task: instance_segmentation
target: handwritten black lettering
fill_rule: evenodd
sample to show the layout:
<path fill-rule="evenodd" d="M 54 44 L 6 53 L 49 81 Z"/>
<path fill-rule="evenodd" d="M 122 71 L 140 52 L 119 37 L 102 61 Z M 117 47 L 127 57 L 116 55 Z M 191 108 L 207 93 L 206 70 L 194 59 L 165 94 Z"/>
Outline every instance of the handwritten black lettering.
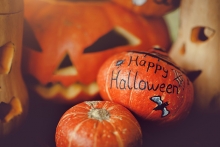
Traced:
<path fill-rule="evenodd" d="M 148 62 L 147 71 L 146 69 L 147 73 L 151 67 L 152 68 L 155 66 L 153 62 Z"/>
<path fill-rule="evenodd" d="M 112 72 L 111 83 L 110 81 L 111 85 L 110 83 L 110 88 L 112 88 L 112 83 L 115 79 L 116 84 L 115 82 L 116 88 L 118 88 L 118 83 L 117 85 L 118 81 L 118 77 L 120 72 L 120 69 L 118 72 L 115 78 L 113 77 L 114 75 L 114 69 Z"/>
<path fill-rule="evenodd" d="M 139 56 L 136 57 L 136 59 L 132 59 L 132 56 L 130 56 L 130 58 L 128 66 L 130 66 L 131 62 L 135 62 L 136 66 L 138 66 L 138 58 Z"/>
<path fill-rule="evenodd" d="M 130 90 L 139 90 L 156 91 L 165 92 L 169 94 L 174 94 L 174 93 L 178 94 L 179 91 L 178 86 L 168 83 L 169 84 L 155 82 L 154 84 L 152 81 L 148 81 L 147 79 L 141 79 L 139 75 L 138 71 L 134 72 L 131 70 L 128 71 L 128 74 L 122 73 L 121 74 L 121 70 L 115 71 L 113 69 L 112 73 L 112 77 L 110 79 L 110 87 L 111 89 L 115 87 L 118 89 L 123 90 L 127 89 Z M 131 74 L 132 73 L 134 74 Z"/>

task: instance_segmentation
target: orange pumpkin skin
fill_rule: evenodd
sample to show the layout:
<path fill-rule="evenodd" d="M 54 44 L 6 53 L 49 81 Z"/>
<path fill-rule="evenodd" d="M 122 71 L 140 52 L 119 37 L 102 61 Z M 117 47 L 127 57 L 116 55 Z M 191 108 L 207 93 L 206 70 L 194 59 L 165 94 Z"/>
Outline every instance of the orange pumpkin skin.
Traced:
<path fill-rule="evenodd" d="M 57 147 L 94 147 L 98 146 L 107 147 L 115 147 L 119 146 L 124 147 L 140 147 L 142 144 L 142 134 L 140 126 L 135 118 L 131 113 L 131 112 L 124 107 L 120 105 L 113 102 L 107 101 L 85 101 L 74 106 L 65 112 L 61 118 L 57 126 L 56 131 L 55 138 Z"/>
<path fill-rule="evenodd" d="M 129 0 L 125 2 L 124 0 L 111 0 L 118 4 L 124 7 L 133 11 L 138 14 L 142 14 L 146 16 L 151 16 L 156 17 L 154 16 L 158 17 L 162 16 L 174 10 L 179 7 L 180 3 L 180 0 Z"/>
<path fill-rule="evenodd" d="M 161 124 L 170 124 L 182 119 L 186 117 L 190 111 L 191 106 L 193 102 L 193 88 L 192 84 L 182 71 L 170 60 L 166 53 L 160 51 L 154 50 L 147 52 L 140 52 L 136 51 L 132 52 L 125 52 L 115 55 L 107 60 L 102 66 L 99 71 L 97 80 L 101 95 L 104 100 L 108 100 L 116 102 L 128 108 L 138 116 L 145 120 L 149 120 Z"/>
<path fill-rule="evenodd" d="M 154 18 L 147 20 L 140 16 L 138 16 L 127 10 L 123 9 L 119 6 L 111 2 L 68 2 L 58 1 L 50 4 L 48 1 L 41 1 L 25 0 L 25 18 L 31 29 L 40 47 L 41 52 L 36 51 L 37 46 L 33 44 L 30 45 L 30 36 L 24 36 L 24 51 L 23 70 L 26 75 L 31 75 L 38 81 L 36 85 L 32 83 L 29 85 L 35 85 L 35 89 L 43 98 L 70 103 L 76 103 L 93 99 L 98 93 L 98 86 L 95 87 L 98 70 L 102 64 L 106 59 L 114 54 L 134 48 L 138 50 L 142 50 L 146 47 L 150 47 L 157 44 L 166 48 L 170 45 L 170 41 L 167 28 L 163 19 L 156 19 Z M 124 45 L 122 45 L 106 48 L 104 42 L 104 47 L 96 51 L 90 48 L 99 39 L 106 35 L 112 30 L 116 31 L 121 30 L 118 33 L 126 38 L 131 42 Z M 75 69 L 75 73 L 56 74 L 61 63 L 66 55 L 68 55 L 72 64 L 71 66 Z M 129 40 L 126 34 L 131 34 Z M 44 85 L 52 84 L 49 88 Z M 27 31 L 27 27 L 24 27 L 25 31 Z M 110 42 L 115 37 L 109 39 Z"/>

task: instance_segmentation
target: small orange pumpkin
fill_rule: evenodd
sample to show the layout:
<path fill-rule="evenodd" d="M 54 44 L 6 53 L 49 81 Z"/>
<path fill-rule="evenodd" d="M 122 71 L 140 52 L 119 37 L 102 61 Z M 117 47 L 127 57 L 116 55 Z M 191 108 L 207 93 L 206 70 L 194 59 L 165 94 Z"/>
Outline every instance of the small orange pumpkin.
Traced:
<path fill-rule="evenodd" d="M 140 51 L 125 52 L 118 54 L 108 59 L 103 65 L 100 69 L 97 80 L 100 89 L 100 93 L 104 100 L 108 100 L 116 102 L 128 108 L 137 115 L 144 119 L 160 123 L 169 123 L 174 122 L 187 116 L 190 110 L 191 106 L 193 102 L 193 88 L 192 84 L 186 76 L 170 59 L 165 52 L 161 51 L 161 49 L 156 48 L 149 52 L 138 52 Z"/>
<path fill-rule="evenodd" d="M 120 105 L 113 102 L 107 101 L 86 101 L 81 103 L 74 106 L 65 112 L 61 118 L 57 126 L 56 131 L 55 138 L 57 147 L 94 147 L 98 146 L 107 147 L 119 146 L 128 147 L 140 147 L 142 144 L 142 133 L 139 125 L 137 121 L 130 111 L 124 107 Z"/>
<path fill-rule="evenodd" d="M 53 3 L 48 1 L 41 1 L 25 0 L 25 19 L 26 21 L 24 37 L 24 56 L 23 64 L 25 75 L 31 75 L 36 81 L 29 83 L 39 95 L 46 99 L 55 100 L 70 103 L 76 103 L 93 99 L 98 93 L 98 87 L 96 81 L 98 70 L 104 61 L 110 56 L 120 52 L 130 50 L 135 47 L 138 50 L 142 50 L 146 47 L 150 47 L 156 44 L 160 45 L 166 48 L 170 45 L 170 41 L 167 28 L 163 19 L 157 19 L 153 18 L 148 20 L 129 11 L 109 1 L 101 1 L 97 2 L 91 1 L 86 2 L 62 1 L 53 1 Z"/>

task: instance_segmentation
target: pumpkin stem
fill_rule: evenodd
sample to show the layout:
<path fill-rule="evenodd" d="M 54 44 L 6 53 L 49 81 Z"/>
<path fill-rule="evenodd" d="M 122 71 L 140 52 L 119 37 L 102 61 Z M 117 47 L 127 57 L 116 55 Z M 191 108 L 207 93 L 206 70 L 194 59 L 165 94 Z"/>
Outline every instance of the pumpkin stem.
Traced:
<path fill-rule="evenodd" d="M 95 108 L 91 109 L 88 113 L 88 117 L 94 119 L 101 121 L 103 120 L 107 120 L 111 117 L 110 116 L 109 112 L 105 109 L 98 109 Z"/>

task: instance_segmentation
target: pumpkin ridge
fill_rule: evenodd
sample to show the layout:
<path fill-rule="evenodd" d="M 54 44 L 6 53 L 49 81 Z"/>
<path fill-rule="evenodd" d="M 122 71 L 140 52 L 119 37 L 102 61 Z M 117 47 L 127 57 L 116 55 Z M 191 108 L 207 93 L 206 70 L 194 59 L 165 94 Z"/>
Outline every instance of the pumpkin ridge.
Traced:
<path fill-rule="evenodd" d="M 111 106 L 108 108 L 107 109 L 109 112 L 115 108 L 116 107 L 118 106 Z"/>
<path fill-rule="evenodd" d="M 90 108 L 81 106 L 77 106 L 77 108 L 81 108 L 86 110 L 90 110 Z M 86 114 L 87 114 L 87 113 L 86 112 Z"/>
<path fill-rule="evenodd" d="M 148 115 L 144 117 L 146 120 L 156 111 L 154 110 L 152 110 Z M 155 104 L 155 106 L 156 106 L 156 105 Z"/>
<path fill-rule="evenodd" d="M 116 117 L 120 118 L 119 117 L 123 117 L 123 119 L 127 119 L 128 121 L 136 126 L 140 134 L 142 135 L 142 132 L 138 125 L 138 123 L 134 123 L 134 121 L 133 121 L 127 117 L 123 115 L 117 115 L 117 117 L 112 116 L 112 118 L 118 118 Z M 122 118 L 119 119 L 121 120 Z"/>
<path fill-rule="evenodd" d="M 105 83 L 105 89 L 109 99 L 112 101 L 113 100 L 111 96 L 110 95 L 108 88 L 107 82 L 109 78 L 110 73 L 109 75 L 109 73 L 112 66 L 114 62 L 113 61 L 107 71 L 107 75 Z"/>
<path fill-rule="evenodd" d="M 101 125 L 99 124 L 103 122 L 98 121 L 97 120 L 95 125 L 94 123 L 96 130 L 96 131 L 94 135 L 95 136 L 94 139 L 94 147 L 98 146 L 97 145 L 97 140 L 98 130 L 99 132 L 98 127 Z"/>
<path fill-rule="evenodd" d="M 114 136 L 115 136 L 118 143 L 118 146 L 120 147 L 124 147 L 124 145 L 122 139 L 120 135 L 116 129 L 115 125 L 112 123 L 108 121 L 109 124 L 113 127 L 114 131 L 112 132 Z"/>
<path fill-rule="evenodd" d="M 84 120 L 75 126 L 75 128 L 70 132 L 69 132 L 68 136 L 69 134 L 69 138 L 68 142 L 69 140 L 69 145 L 67 146 L 71 146 L 71 143 L 74 138 L 75 141 L 75 137 L 77 133 L 76 133 L 80 128 L 83 124 L 84 123 L 86 123 L 84 122 L 91 120 L 88 118 Z"/>
<path fill-rule="evenodd" d="M 132 105 L 131 100 L 132 102 L 132 93 L 134 90 L 134 88 L 132 88 L 132 90 L 130 92 L 129 102 L 128 103 L 129 107 L 133 106 Z"/>
<path fill-rule="evenodd" d="M 63 116 L 64 121 L 67 117 L 67 120 L 69 116 L 75 116 L 73 117 L 77 116 L 78 118 L 81 117 L 82 118 L 86 115 L 88 114 L 86 113 L 69 113 L 71 114 L 67 114 Z M 82 116 L 79 116 L 80 115 Z"/>
<path fill-rule="evenodd" d="M 110 107 L 108 109 L 108 102 L 106 100 L 104 104 L 102 107 L 102 108 L 107 110 L 109 113 L 111 109 L 109 109 Z"/>

